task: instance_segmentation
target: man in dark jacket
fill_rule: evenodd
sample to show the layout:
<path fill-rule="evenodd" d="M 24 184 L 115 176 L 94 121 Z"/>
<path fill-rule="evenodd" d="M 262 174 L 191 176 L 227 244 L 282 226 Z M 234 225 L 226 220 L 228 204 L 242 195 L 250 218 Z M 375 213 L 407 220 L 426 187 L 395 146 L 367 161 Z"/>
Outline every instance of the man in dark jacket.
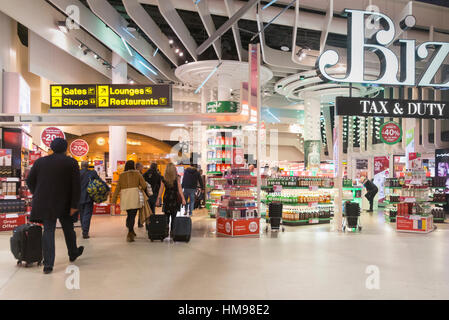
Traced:
<path fill-rule="evenodd" d="M 60 221 L 64 234 L 70 262 L 74 262 L 83 253 L 84 247 L 77 247 L 76 242 L 76 234 L 74 230 L 74 217 L 78 210 L 81 186 L 80 185 L 80 171 L 77 162 L 72 158 L 66 156 L 67 145 L 67 141 L 57 137 L 50 146 L 54 153 L 49 156 L 38 159 L 34 164 L 29 174 L 27 181 L 28 187 L 33 194 L 32 209 L 30 220 L 33 222 L 43 223 L 44 227 L 43 238 L 44 273 L 47 274 L 53 271 L 55 256 L 55 233 L 57 218 Z"/>
<path fill-rule="evenodd" d="M 373 212 L 373 201 L 375 197 L 378 192 L 378 187 L 370 180 L 364 177 L 362 181 L 363 184 L 367 191 L 366 195 L 365 196 L 369 202 L 370 204 L 370 209 L 367 211 L 369 212 Z"/>
<path fill-rule="evenodd" d="M 156 208 L 156 204 L 157 198 L 161 184 L 162 177 L 158 170 L 157 165 L 156 163 L 152 163 L 150 167 L 151 168 L 147 170 L 143 176 L 146 182 L 150 184 L 152 189 L 153 195 L 149 197 L 149 205 L 153 213 L 155 213 Z"/>
<path fill-rule="evenodd" d="M 192 216 L 195 202 L 195 195 L 198 185 L 200 185 L 201 190 L 204 190 L 204 186 L 202 178 L 199 172 L 196 167 L 196 165 L 192 165 L 192 166 L 186 169 L 184 173 L 182 184 L 183 191 L 185 200 L 188 205 L 189 215 Z M 187 206 L 186 209 L 187 212 Z"/>
<path fill-rule="evenodd" d="M 84 239 L 88 239 L 90 238 L 89 234 L 90 226 L 93 210 L 94 202 L 87 192 L 88 185 L 90 181 L 96 179 L 100 179 L 100 178 L 95 170 L 89 170 L 89 163 L 85 160 L 81 165 L 80 177 L 81 183 L 81 192 L 79 210 L 80 217 L 80 221 L 82 226 L 83 236 Z"/>

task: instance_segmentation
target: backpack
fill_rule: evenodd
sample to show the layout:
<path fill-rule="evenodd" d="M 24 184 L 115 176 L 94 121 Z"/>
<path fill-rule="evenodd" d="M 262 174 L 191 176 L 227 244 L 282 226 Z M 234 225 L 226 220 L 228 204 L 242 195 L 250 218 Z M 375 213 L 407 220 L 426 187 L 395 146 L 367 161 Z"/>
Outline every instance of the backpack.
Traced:
<path fill-rule="evenodd" d="M 106 201 L 108 197 L 109 189 L 108 185 L 103 181 L 100 179 L 96 178 L 90 180 L 87 186 L 87 192 L 91 199 L 96 203 L 101 203 Z"/>

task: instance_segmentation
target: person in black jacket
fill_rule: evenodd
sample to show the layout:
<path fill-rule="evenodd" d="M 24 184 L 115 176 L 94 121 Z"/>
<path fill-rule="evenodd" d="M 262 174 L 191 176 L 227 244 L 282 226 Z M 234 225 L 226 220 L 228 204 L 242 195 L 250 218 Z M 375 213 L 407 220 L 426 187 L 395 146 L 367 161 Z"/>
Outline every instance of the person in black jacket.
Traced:
<path fill-rule="evenodd" d="M 189 210 L 189 215 L 192 216 L 195 202 L 195 195 L 198 185 L 200 185 L 201 190 L 204 191 L 204 186 L 202 178 L 199 172 L 196 167 L 196 165 L 192 165 L 192 166 L 186 169 L 184 173 L 182 184 L 183 191 L 185 200 L 188 205 L 185 211 Z"/>
<path fill-rule="evenodd" d="M 43 223 L 44 227 L 43 238 L 44 274 L 52 273 L 55 259 L 55 233 L 57 218 L 60 221 L 63 231 L 68 252 L 70 262 L 74 262 L 83 253 L 84 247 L 77 247 L 74 226 L 75 215 L 78 211 L 81 187 L 80 182 L 80 172 L 78 164 L 74 159 L 66 156 L 67 145 L 67 141 L 57 137 L 50 146 L 54 153 L 49 156 L 38 159 L 34 164 L 27 179 L 27 185 L 33 195 L 31 216 L 29 221 L 34 222 Z"/>
<path fill-rule="evenodd" d="M 81 165 L 80 177 L 81 183 L 81 192 L 79 210 L 80 220 L 84 239 L 90 239 L 89 233 L 91 220 L 93 211 L 94 203 L 93 199 L 88 194 L 87 190 L 89 182 L 96 179 L 100 179 L 97 172 L 94 170 L 89 170 L 89 163 L 85 160 Z"/>
<path fill-rule="evenodd" d="M 370 209 L 367 211 L 369 212 L 373 212 L 373 201 L 375 197 L 378 192 L 378 187 L 370 180 L 365 177 L 363 177 L 362 180 L 362 182 L 367 191 L 366 195 L 365 196 L 369 202 L 370 204 Z"/>
<path fill-rule="evenodd" d="M 158 170 L 157 165 L 156 163 L 152 163 L 150 167 L 145 173 L 143 176 L 146 182 L 150 184 L 153 192 L 153 195 L 149 197 L 148 203 L 153 213 L 154 214 L 155 214 L 157 197 L 159 192 L 160 187 L 161 185 L 162 177 L 159 171 Z"/>

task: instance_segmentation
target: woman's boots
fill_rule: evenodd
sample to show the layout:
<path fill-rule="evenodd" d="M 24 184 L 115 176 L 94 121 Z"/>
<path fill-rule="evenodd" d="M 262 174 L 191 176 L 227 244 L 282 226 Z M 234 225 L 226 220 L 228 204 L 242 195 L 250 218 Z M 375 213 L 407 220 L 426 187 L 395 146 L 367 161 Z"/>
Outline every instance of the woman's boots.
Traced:
<path fill-rule="evenodd" d="M 136 233 L 135 235 L 134 231 L 130 231 L 129 233 L 128 231 L 127 240 L 126 238 L 127 242 L 133 242 L 135 241 Z"/>

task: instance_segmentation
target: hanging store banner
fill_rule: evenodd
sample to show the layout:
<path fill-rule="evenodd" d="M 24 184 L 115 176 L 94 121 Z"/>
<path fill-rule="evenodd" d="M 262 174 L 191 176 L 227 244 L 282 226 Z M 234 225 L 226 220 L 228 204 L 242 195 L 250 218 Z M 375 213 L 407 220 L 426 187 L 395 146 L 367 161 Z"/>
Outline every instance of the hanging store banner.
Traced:
<path fill-rule="evenodd" d="M 449 119 L 449 102 L 424 101 L 414 100 L 383 99 L 379 98 L 362 98 L 336 97 L 336 109 L 337 115 L 344 116 L 365 116 L 407 118 L 418 118 L 441 119 Z"/>
<path fill-rule="evenodd" d="M 380 131 L 380 138 L 383 143 L 390 145 L 396 144 L 397 143 L 401 140 L 402 136 L 402 130 L 401 126 L 397 123 L 392 121 L 384 123 L 381 127 L 380 127 L 379 133 Z"/>
<path fill-rule="evenodd" d="M 72 142 L 70 146 L 70 152 L 73 156 L 78 157 L 83 157 L 88 154 L 89 150 L 89 146 L 87 142 L 86 141 L 81 139 L 77 139 Z"/>
<path fill-rule="evenodd" d="M 385 198 L 385 194 L 384 189 L 385 179 L 389 177 L 389 157 L 385 156 L 380 156 L 382 157 L 374 157 L 374 183 L 378 188 L 379 192 L 378 193 L 378 198 L 381 199 Z"/>
<path fill-rule="evenodd" d="M 449 175 L 449 149 L 445 148 L 447 149 L 436 149 L 435 152 L 435 162 L 436 176 L 441 177 L 448 177 Z"/>
<path fill-rule="evenodd" d="M 51 85 L 51 109 L 147 109 L 167 109 L 172 108 L 172 85 L 72 85 Z"/>
<path fill-rule="evenodd" d="M 45 146 L 47 146 L 49 149 L 51 144 L 51 143 L 54 139 L 59 138 L 65 139 L 65 135 L 63 131 L 58 128 L 54 127 L 49 127 L 45 129 L 44 129 L 41 135 L 41 139 Z"/>

